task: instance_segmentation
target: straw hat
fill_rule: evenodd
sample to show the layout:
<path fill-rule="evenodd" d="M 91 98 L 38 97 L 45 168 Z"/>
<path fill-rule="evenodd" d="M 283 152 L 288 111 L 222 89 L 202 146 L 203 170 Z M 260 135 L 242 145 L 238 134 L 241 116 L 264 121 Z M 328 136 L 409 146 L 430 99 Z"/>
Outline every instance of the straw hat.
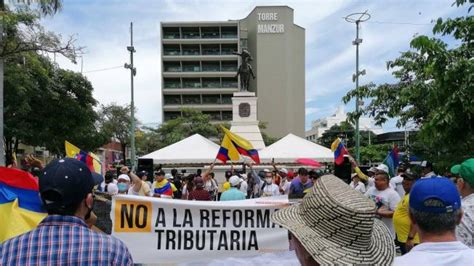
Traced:
<path fill-rule="evenodd" d="M 317 180 L 312 192 L 307 194 L 303 199 L 301 204 L 295 205 L 279 210 L 272 215 L 273 222 L 287 228 L 302 244 L 319 264 L 363 264 L 390 265 L 395 255 L 395 246 L 389 230 L 381 221 L 375 218 L 375 204 L 359 192 L 352 189 L 338 178 L 332 175 L 325 175 Z"/>

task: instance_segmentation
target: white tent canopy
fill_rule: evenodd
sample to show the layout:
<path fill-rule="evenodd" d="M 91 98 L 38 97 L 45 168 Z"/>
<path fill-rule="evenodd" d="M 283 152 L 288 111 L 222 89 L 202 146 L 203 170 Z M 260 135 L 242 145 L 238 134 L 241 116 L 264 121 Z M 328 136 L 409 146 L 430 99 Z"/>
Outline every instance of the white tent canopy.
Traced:
<path fill-rule="evenodd" d="M 286 136 L 278 141 L 258 152 L 262 163 L 270 163 L 273 157 L 276 163 L 295 163 L 296 160 L 300 158 L 307 158 L 315 160 L 319 162 L 334 162 L 334 156 L 333 152 L 329 149 L 325 147 L 297 136 L 290 133 Z"/>
<path fill-rule="evenodd" d="M 220 146 L 206 138 L 198 134 L 196 134 L 187 138 L 141 157 L 139 159 L 153 159 L 153 164 L 211 164 L 215 159 Z"/>

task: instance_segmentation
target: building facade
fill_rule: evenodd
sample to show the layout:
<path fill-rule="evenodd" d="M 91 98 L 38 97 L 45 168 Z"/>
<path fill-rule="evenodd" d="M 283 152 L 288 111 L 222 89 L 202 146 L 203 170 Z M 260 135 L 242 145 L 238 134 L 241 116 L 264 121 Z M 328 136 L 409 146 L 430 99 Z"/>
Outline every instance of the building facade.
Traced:
<path fill-rule="evenodd" d="M 182 108 L 190 108 L 197 109 L 210 116 L 213 121 L 232 121 L 232 94 L 239 91 L 239 81 L 236 76 L 240 58 L 233 53 L 246 49 L 251 53 L 253 60 L 251 64 L 256 77 L 250 84 L 250 90 L 255 92 L 258 99 L 258 120 L 267 124 L 265 132 L 274 137 L 282 137 L 289 133 L 304 136 L 305 109 L 305 31 L 293 22 L 293 9 L 286 6 L 264 6 L 255 8 L 245 19 L 214 22 L 161 22 L 162 89 L 163 97 L 163 120 L 166 121 L 180 116 Z"/>
<path fill-rule="evenodd" d="M 325 118 L 319 119 L 312 121 L 312 126 L 310 130 L 306 131 L 305 135 L 306 139 L 311 141 L 315 141 L 322 136 L 324 132 L 330 128 L 335 125 L 340 125 L 341 122 L 346 121 L 347 115 L 344 110 L 344 106 L 340 105 L 334 115 Z M 359 127 L 361 131 L 371 131 L 375 134 L 379 134 L 383 133 L 383 129 L 379 126 L 375 126 L 372 118 L 366 117 L 359 117 Z"/>

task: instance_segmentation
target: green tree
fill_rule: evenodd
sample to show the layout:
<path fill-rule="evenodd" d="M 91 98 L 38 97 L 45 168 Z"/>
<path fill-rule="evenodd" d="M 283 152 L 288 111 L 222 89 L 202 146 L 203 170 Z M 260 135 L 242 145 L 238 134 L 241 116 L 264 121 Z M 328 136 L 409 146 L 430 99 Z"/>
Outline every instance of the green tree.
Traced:
<path fill-rule="evenodd" d="M 108 105 L 102 105 L 99 114 L 99 126 L 102 132 L 111 139 L 115 139 L 119 141 L 121 145 L 122 152 L 125 160 L 126 160 L 126 148 L 130 143 L 131 135 L 130 137 L 131 119 L 131 109 L 130 105 L 122 106 L 115 103 L 112 103 Z M 136 120 L 136 124 L 139 126 L 140 122 Z"/>
<path fill-rule="evenodd" d="M 416 136 L 416 146 L 422 148 L 417 152 L 425 158 L 437 162 L 449 164 L 460 161 L 467 156 L 472 155 L 472 147 L 474 147 L 474 86 L 474 63 L 472 59 L 474 54 L 474 17 L 469 15 L 471 5 L 466 12 L 468 16 L 462 17 L 445 19 L 439 18 L 433 28 L 433 34 L 447 38 L 454 38 L 457 44 L 450 46 L 440 38 L 421 35 L 414 38 L 410 43 L 411 49 L 402 53 L 400 57 L 387 63 L 387 68 L 393 70 L 392 74 L 399 81 L 395 84 L 384 84 L 380 85 L 370 84 L 349 92 L 343 99 L 346 103 L 357 96 L 371 99 L 370 103 L 357 114 L 352 112 L 351 119 L 365 113 L 373 116 L 377 124 L 382 124 L 392 118 L 397 119 L 397 126 L 402 127 L 414 122 L 420 130 Z M 466 0 L 458 0 L 454 3 L 459 7 L 464 4 Z"/>
<path fill-rule="evenodd" d="M 323 133 L 322 137 L 317 140 L 317 143 L 329 148 L 330 148 L 332 143 L 337 137 L 341 137 L 344 139 L 346 147 L 351 148 L 355 146 L 355 140 L 354 138 L 355 130 L 352 124 L 346 121 L 344 121 L 339 124 L 334 125 Z M 361 131 L 361 136 L 360 140 L 361 146 L 369 145 L 375 140 L 376 136 L 372 131 Z"/>
<path fill-rule="evenodd" d="M 18 148 L 18 143 L 22 143 L 35 146 L 43 146 L 55 154 L 64 154 L 64 140 L 68 140 L 84 149 L 92 150 L 102 145 L 106 139 L 96 128 L 97 115 L 93 108 L 97 104 L 92 95 L 93 88 L 89 81 L 81 74 L 61 69 L 52 64 L 49 59 L 38 55 L 34 52 L 17 54 L 6 59 L 5 84 L 5 104 L 4 108 L 5 122 L 5 136 L 6 150 L 9 155 Z"/>

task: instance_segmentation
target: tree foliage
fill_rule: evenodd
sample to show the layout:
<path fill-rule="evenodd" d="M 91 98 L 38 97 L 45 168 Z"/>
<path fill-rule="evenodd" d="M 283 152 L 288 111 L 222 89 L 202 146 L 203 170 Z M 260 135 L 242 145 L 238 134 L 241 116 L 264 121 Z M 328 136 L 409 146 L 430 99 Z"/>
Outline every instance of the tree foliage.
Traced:
<path fill-rule="evenodd" d="M 7 58 L 16 54 L 24 52 L 37 52 L 61 54 L 75 63 L 76 56 L 82 52 L 83 47 L 76 47 L 74 36 L 69 36 L 64 42 L 62 36 L 53 32 L 45 30 L 43 26 L 39 23 L 41 16 L 46 15 L 52 15 L 61 8 L 61 1 L 54 1 L 44 0 L 38 1 L 37 9 L 32 9 L 28 6 L 34 1 L 12 1 L 14 7 L 10 8 L 4 4 L 4 0 L 0 0 L 0 13 L 2 23 L 0 29 L 3 31 L 4 37 L 0 46 L 0 58 Z"/>
<path fill-rule="evenodd" d="M 317 143 L 329 148 L 330 148 L 332 143 L 336 138 L 340 137 L 344 139 L 345 146 L 348 148 L 351 148 L 355 146 L 355 137 L 354 139 L 355 131 L 353 125 L 346 121 L 344 121 L 339 124 L 334 125 L 323 133 L 322 137 L 317 140 Z M 376 136 L 372 131 L 360 131 L 360 145 L 364 146 L 368 145 L 375 140 Z M 369 139 L 369 133 L 370 135 L 370 142 Z"/>
<path fill-rule="evenodd" d="M 78 73 L 61 69 L 50 62 L 48 58 L 43 57 L 33 52 L 14 55 L 6 59 L 5 78 L 5 91 L 4 114 L 5 137 L 7 149 L 7 153 L 11 153 L 20 142 L 29 145 L 45 147 L 55 154 L 64 154 L 64 140 L 68 140 L 84 149 L 92 150 L 102 145 L 106 140 L 96 127 L 97 115 L 93 108 L 97 103 L 92 96 L 93 87 L 85 77 Z"/>
<path fill-rule="evenodd" d="M 450 19 L 438 18 L 433 29 L 433 34 L 439 37 L 419 36 L 415 37 L 410 43 L 411 50 L 402 53 L 400 57 L 387 63 L 387 67 L 398 81 L 396 84 L 383 84 L 379 85 L 371 84 L 349 92 L 343 99 L 346 103 L 352 99 L 358 97 L 371 99 L 370 103 L 357 114 L 352 112 L 351 119 L 364 113 L 373 116 L 377 124 L 382 124 L 392 118 L 397 119 L 397 126 L 401 127 L 414 122 L 419 129 L 417 136 L 418 147 L 424 147 L 418 152 L 426 158 L 436 161 L 450 160 L 451 162 L 460 161 L 463 157 L 471 155 L 474 144 L 474 103 L 474 63 L 473 59 L 474 47 L 474 17 L 469 16 L 470 7 L 467 16 Z M 456 43 L 450 46 L 438 36 L 453 38 Z M 465 0 L 459 0 L 455 4 L 461 7 Z"/>
<path fill-rule="evenodd" d="M 104 134 L 110 138 L 116 139 L 120 142 L 124 159 L 126 161 L 126 147 L 130 144 L 131 134 L 130 136 L 131 122 L 131 109 L 130 105 L 123 106 L 115 103 L 112 103 L 108 105 L 102 105 L 99 114 L 99 126 L 101 130 Z M 140 122 L 136 121 L 136 126 Z"/>

